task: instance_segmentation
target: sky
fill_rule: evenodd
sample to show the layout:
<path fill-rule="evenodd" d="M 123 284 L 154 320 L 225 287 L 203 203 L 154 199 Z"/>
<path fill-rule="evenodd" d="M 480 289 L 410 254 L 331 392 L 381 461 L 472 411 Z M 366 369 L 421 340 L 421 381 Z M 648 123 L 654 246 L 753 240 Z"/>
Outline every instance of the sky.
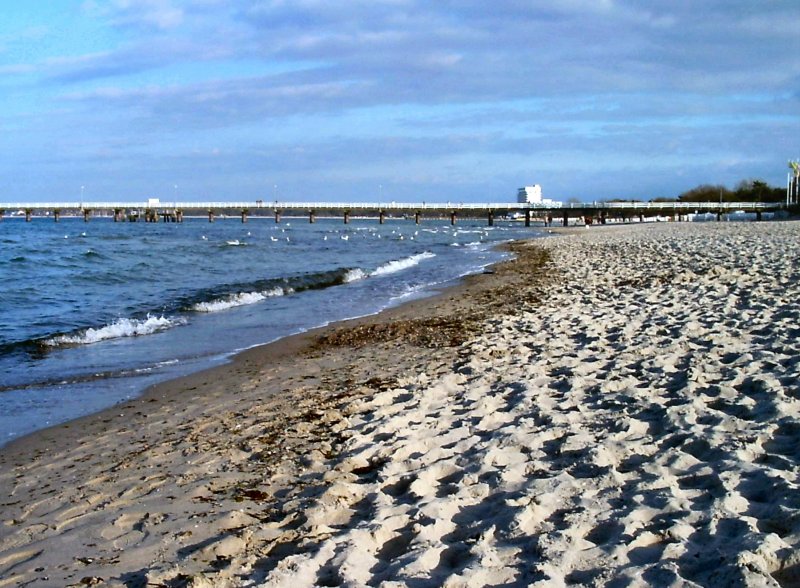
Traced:
<path fill-rule="evenodd" d="M 788 160 L 800 158 L 800 3 L 796 0 L 491 0 L 0 0 L 0 202 L 183 200 L 188 201 L 284 201 L 513 202 L 519 186 L 541 184 L 545 198 L 587 201 L 610 199 L 672 197 L 703 183 L 734 186 L 743 179 L 760 179 L 776 186 L 785 186 Z"/>

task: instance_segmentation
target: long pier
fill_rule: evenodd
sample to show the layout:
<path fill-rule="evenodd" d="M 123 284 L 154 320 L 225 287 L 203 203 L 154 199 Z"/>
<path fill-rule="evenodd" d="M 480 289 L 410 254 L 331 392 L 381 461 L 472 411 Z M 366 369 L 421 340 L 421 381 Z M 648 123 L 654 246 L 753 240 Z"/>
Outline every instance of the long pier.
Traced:
<path fill-rule="evenodd" d="M 382 224 L 387 217 L 413 217 L 417 225 L 424 216 L 449 219 L 453 225 L 459 217 L 472 218 L 486 218 L 490 226 L 496 218 L 521 218 L 528 227 L 533 217 L 540 219 L 546 224 L 552 223 L 554 216 L 566 226 L 580 218 L 583 222 L 604 224 L 609 220 L 623 221 L 642 220 L 646 217 L 663 216 L 679 221 L 693 213 L 714 213 L 719 221 L 723 214 L 737 211 L 754 212 L 760 221 L 763 212 L 773 212 L 786 207 L 783 203 L 751 202 L 606 202 L 550 204 L 504 202 L 486 203 L 439 202 L 331 202 L 317 201 L 295 202 L 290 201 L 210 202 L 151 202 L 82 202 L 0 203 L 0 221 L 7 214 L 14 217 L 22 216 L 28 221 L 35 217 L 52 217 L 57 223 L 61 216 L 82 216 L 87 223 L 92 216 L 112 217 L 115 222 L 159 222 L 182 222 L 184 216 L 206 216 L 211 223 L 218 217 L 235 217 L 246 223 L 249 217 L 272 217 L 279 223 L 283 215 L 306 215 L 312 224 L 318 216 L 340 216 L 347 224 L 353 215 L 377 217 Z"/>

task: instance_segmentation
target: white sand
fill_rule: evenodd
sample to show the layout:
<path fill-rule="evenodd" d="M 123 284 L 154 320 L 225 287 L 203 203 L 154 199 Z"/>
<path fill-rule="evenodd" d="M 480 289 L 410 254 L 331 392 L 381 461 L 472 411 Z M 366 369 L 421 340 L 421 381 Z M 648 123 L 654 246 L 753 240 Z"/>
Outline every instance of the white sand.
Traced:
<path fill-rule="evenodd" d="M 463 362 L 448 375 L 432 379 L 420 374 L 352 408 L 346 456 L 321 496 L 306 513 L 308 519 L 268 567 L 265 585 L 495 586 L 522 585 L 787 586 L 800 584 L 800 497 L 798 461 L 800 454 L 800 224 L 657 225 L 594 230 L 552 239 L 543 244 L 553 253 L 553 270 L 567 274 L 544 303 L 492 321 L 483 336 L 463 348 Z"/>
<path fill-rule="evenodd" d="M 128 586 L 476 586 L 800 586 L 800 279 L 800 223 L 664 224 L 583 229 L 536 243 L 551 251 L 553 280 L 542 303 L 522 302 L 516 314 L 491 318 L 480 336 L 459 348 L 455 364 L 444 355 L 422 353 L 402 380 L 351 392 L 322 406 L 303 386 L 324 389 L 325 373 L 346 367 L 340 358 L 318 369 L 317 378 L 291 383 L 285 373 L 243 364 L 241 388 L 209 394 L 202 409 L 171 399 L 136 418 L 143 425 L 128 434 L 113 428 L 81 440 L 81 447 L 44 449 L 31 464 L 18 463 L 2 477 L 15 491 L 4 506 L 0 543 L 0 585 L 91 585 Z M 268 460 L 274 409 L 261 398 L 261 378 L 285 381 L 303 418 L 292 421 L 291 434 L 301 440 L 302 470 Z M 375 370 L 388 360 L 375 351 Z M 258 488 L 257 492 L 232 494 L 234 488 Z M 327 437 L 313 439 L 324 422 Z M 311 369 L 304 358 L 296 370 Z"/>

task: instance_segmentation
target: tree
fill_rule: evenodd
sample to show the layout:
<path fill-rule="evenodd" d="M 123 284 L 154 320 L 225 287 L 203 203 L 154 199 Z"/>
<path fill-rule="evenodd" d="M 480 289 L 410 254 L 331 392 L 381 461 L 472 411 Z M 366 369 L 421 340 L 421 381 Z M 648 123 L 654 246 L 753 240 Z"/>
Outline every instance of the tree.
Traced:
<path fill-rule="evenodd" d="M 770 187 L 765 181 L 758 179 L 743 180 L 738 184 L 734 193 L 734 201 L 751 202 L 781 202 L 785 197 L 783 188 L 776 188 Z"/>
<path fill-rule="evenodd" d="M 721 185 L 703 184 L 685 192 L 678 197 L 678 200 L 684 202 L 707 202 L 730 201 L 732 195 L 731 191 Z"/>
<path fill-rule="evenodd" d="M 747 179 L 739 182 L 733 191 L 721 185 L 703 184 L 687 191 L 680 195 L 678 199 L 683 202 L 782 202 L 785 198 L 785 189 L 770 186 L 761 179 Z"/>

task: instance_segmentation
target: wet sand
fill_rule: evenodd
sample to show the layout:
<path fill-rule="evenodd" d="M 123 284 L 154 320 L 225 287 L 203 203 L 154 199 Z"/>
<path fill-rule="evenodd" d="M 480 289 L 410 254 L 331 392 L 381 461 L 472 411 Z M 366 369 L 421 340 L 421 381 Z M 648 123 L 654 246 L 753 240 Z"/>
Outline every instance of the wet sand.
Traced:
<path fill-rule="evenodd" d="M 663 224 L 572 229 L 554 238 L 512 245 L 518 257 L 441 294 L 371 317 L 333 326 L 242 353 L 233 363 L 156 387 L 139 399 L 17 441 L 0 451 L 0 585 L 219 586 L 262 585 L 434 586 L 529 585 L 792 585 L 800 580 L 800 493 L 797 488 L 800 435 L 799 279 L 800 227 L 797 223 Z"/>

